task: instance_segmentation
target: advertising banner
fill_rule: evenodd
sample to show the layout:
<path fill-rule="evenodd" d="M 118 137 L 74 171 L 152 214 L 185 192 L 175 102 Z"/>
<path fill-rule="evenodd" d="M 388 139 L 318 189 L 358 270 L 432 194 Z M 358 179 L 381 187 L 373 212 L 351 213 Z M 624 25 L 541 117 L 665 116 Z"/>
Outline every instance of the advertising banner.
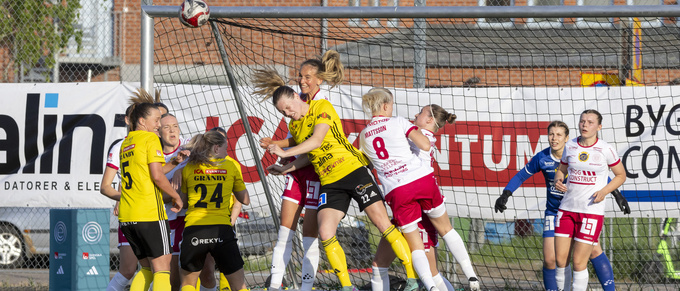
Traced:
<path fill-rule="evenodd" d="M 446 197 L 449 214 L 455 216 L 493 218 L 542 218 L 545 207 L 545 186 L 541 174 L 537 174 L 514 193 L 504 214 L 494 213 L 493 204 L 509 180 L 538 152 L 547 147 L 547 125 L 554 120 L 563 120 L 570 128 L 570 138 L 577 138 L 579 114 L 586 109 L 597 109 L 603 116 L 600 138 L 615 146 L 626 170 L 627 179 L 621 189 L 631 204 L 633 217 L 680 217 L 679 197 L 680 159 L 678 153 L 680 129 L 680 88 L 673 86 L 652 87 L 495 88 L 440 88 L 418 89 L 390 88 L 395 96 L 395 114 L 412 119 L 424 105 L 437 104 L 457 115 L 457 121 L 437 131 L 436 170 L 439 185 Z M 97 207 L 111 202 L 97 192 L 108 146 L 115 140 L 126 136 L 121 118 L 135 84 L 92 83 L 88 84 L 46 84 L 42 85 L 0 84 L 5 93 L 0 111 L 0 164 L 1 206 L 80 206 Z M 184 137 L 205 131 L 208 127 L 221 126 L 228 130 L 229 154 L 241 163 L 254 208 L 266 202 L 255 164 L 260 161 L 265 168 L 276 160 L 257 146 L 254 158 L 231 88 L 205 85 L 163 85 L 162 100 L 177 117 Z M 333 89 L 323 88 L 343 120 L 345 135 L 358 147 L 357 137 L 370 116 L 362 111 L 360 96 L 371 87 L 341 86 Z M 255 144 L 260 137 L 285 138 L 287 122 L 269 101 L 261 102 L 250 96 L 242 96 Z M 612 198 L 606 198 L 608 216 L 622 216 Z M 283 179 L 275 178 L 268 182 L 283 184 Z"/>

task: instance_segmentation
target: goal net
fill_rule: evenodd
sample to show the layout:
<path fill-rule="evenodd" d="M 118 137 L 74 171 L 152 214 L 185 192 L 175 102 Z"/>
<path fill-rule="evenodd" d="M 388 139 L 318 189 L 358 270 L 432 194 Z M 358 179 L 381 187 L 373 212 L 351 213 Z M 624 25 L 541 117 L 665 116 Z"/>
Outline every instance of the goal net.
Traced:
<path fill-rule="evenodd" d="M 260 18 L 223 17 L 214 6 L 211 24 L 194 29 L 182 27 L 177 18 L 154 16 L 154 86 L 163 90 L 166 101 L 180 120 L 185 138 L 218 125 L 228 130 L 229 154 L 241 163 L 252 201 L 236 225 L 249 287 L 268 287 L 265 282 L 269 273 L 272 246 L 276 241 L 283 177 L 259 173 L 276 159 L 256 146 L 261 137 L 285 138 L 287 121 L 270 102 L 253 95 L 250 81 L 253 69 L 272 68 L 285 77 L 296 91 L 299 66 L 306 59 L 319 57 L 327 50 L 338 50 L 346 70 L 344 82 L 336 88 L 321 86 L 342 118 L 346 136 L 358 147 L 357 136 L 371 117 L 362 111 L 360 97 L 372 87 L 388 87 L 395 95 L 395 114 L 412 119 L 424 105 L 438 104 L 459 118 L 437 132 L 435 173 L 454 227 L 465 240 L 475 268 L 484 288 L 542 289 L 543 243 L 542 233 L 546 203 L 546 186 L 541 173 L 535 175 L 514 192 L 504 213 L 494 213 L 493 205 L 506 185 L 536 153 L 548 147 L 547 126 L 553 120 L 563 120 L 570 128 L 570 138 L 578 137 L 578 116 L 584 109 L 596 109 L 604 115 L 599 137 L 616 146 L 628 178 L 621 188 L 633 212 L 624 216 L 611 196 L 606 197 L 606 217 L 599 243 L 612 263 L 618 286 L 670 284 L 677 255 L 677 239 L 671 234 L 659 236 L 664 217 L 680 217 L 678 182 L 680 178 L 678 147 L 680 96 L 680 57 L 680 29 L 660 5 L 654 14 L 645 14 L 645 18 L 633 19 L 629 9 L 616 15 L 618 7 L 595 17 L 580 17 L 575 13 L 558 15 L 548 9 L 504 14 L 492 9 L 460 17 L 417 18 L 424 14 L 361 14 L 333 13 L 333 9 L 283 9 L 280 17 Z M 340 225 L 338 236 L 346 252 L 353 284 L 370 287 L 370 265 L 380 234 L 353 204 L 347 218 Z M 456 286 L 467 281 L 443 243 L 437 251 L 439 271 Z M 316 282 L 318 288 L 335 289 L 339 284 L 323 254 Z M 290 287 L 298 283 L 302 255 L 301 240 L 297 238 L 286 281 Z M 408 11 L 450 11 L 459 17 L 465 7 L 430 7 Z M 397 262 L 390 269 L 396 280 L 406 276 Z M 600 286 L 593 272 L 589 284 Z M 175 7 L 167 7 L 167 15 L 176 14 Z"/>

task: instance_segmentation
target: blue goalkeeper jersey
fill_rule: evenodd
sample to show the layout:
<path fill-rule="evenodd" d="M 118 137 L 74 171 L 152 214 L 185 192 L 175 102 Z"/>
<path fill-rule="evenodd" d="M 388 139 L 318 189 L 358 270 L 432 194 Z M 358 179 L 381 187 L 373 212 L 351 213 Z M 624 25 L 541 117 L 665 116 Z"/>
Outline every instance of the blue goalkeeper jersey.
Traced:
<path fill-rule="evenodd" d="M 519 188 L 522 183 L 540 171 L 543 173 L 547 190 L 547 198 L 545 215 L 556 215 L 564 194 L 556 189 L 555 190 L 554 183 L 555 175 L 557 170 L 560 165 L 560 160 L 552 157 L 550 146 L 537 154 L 513 177 L 504 189 L 513 192 Z"/>

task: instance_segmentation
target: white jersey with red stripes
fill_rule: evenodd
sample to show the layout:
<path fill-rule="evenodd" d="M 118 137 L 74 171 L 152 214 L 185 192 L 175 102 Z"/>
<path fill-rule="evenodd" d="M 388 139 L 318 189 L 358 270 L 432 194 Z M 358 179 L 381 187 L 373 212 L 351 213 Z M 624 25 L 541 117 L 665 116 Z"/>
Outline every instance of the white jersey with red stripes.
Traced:
<path fill-rule="evenodd" d="M 187 144 L 190 140 L 190 138 L 186 139 L 182 139 L 180 138 L 178 146 L 174 151 L 168 153 L 164 152 L 165 162 L 168 163 L 175 157 L 176 157 L 183 148 L 183 146 Z M 171 211 L 172 203 L 165 203 L 165 208 L 169 221 L 175 220 L 179 216 L 185 216 L 186 210 L 187 209 L 183 209 L 177 213 Z M 182 163 L 173 168 L 172 170 L 165 174 L 165 175 L 168 180 L 172 180 L 174 173 L 185 166 L 187 162 L 186 158 Z"/>
<path fill-rule="evenodd" d="M 112 168 L 116 170 L 116 175 L 118 179 L 118 184 L 120 184 L 121 180 L 120 172 L 119 167 L 120 169 L 120 147 L 124 140 L 124 139 L 125 138 L 117 140 L 114 144 L 111 145 L 107 158 L 107 162 L 106 166 Z"/>
<path fill-rule="evenodd" d="M 605 209 L 605 200 L 598 203 L 593 203 L 593 194 L 606 186 L 608 181 L 609 168 L 614 166 L 621 162 L 618 154 L 612 146 L 603 140 L 597 139 L 593 145 L 586 147 L 582 146 L 577 142 L 580 137 L 571 140 L 566 143 L 561 160 L 561 164 L 568 165 L 568 170 L 566 179 L 567 192 L 565 193 L 560 205 L 560 209 L 573 212 L 604 215 Z"/>
<path fill-rule="evenodd" d="M 420 158 L 423 162 L 423 166 L 429 166 L 434 172 L 433 164 L 435 160 L 434 155 L 436 139 L 434 136 L 434 133 L 426 129 L 420 129 L 421 132 L 429 139 L 430 143 L 430 151 L 425 151 L 419 148 L 414 142 L 409 139 L 410 148 L 412 152 Z"/>
<path fill-rule="evenodd" d="M 416 155 L 411 150 L 408 139 L 410 132 L 418 128 L 403 117 L 390 117 L 378 116 L 372 118 L 365 129 L 360 134 L 360 147 L 372 163 L 384 188 L 384 195 L 388 194 L 394 189 L 419 179 L 433 171 L 431 166 L 423 166 L 423 161 Z"/>

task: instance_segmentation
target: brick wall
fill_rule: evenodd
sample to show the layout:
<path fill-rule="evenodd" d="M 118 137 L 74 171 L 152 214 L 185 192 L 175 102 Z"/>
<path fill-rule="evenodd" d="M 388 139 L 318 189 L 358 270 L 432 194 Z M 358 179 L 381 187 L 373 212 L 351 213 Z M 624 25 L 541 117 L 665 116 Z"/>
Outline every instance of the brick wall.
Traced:
<path fill-rule="evenodd" d="M 480 79 L 479 86 L 579 86 L 581 68 L 537 68 L 533 69 L 493 68 L 427 68 L 427 86 L 460 86 L 469 78 L 476 77 Z M 240 35 L 239 29 L 234 29 L 232 33 L 237 37 L 242 37 L 259 44 L 262 48 L 255 50 L 251 47 L 235 43 L 227 43 L 228 49 L 236 58 L 235 65 L 266 64 L 266 59 L 274 59 L 294 68 L 305 59 L 320 54 L 321 41 L 316 38 L 297 36 L 275 40 L 257 32 L 250 32 L 246 35 Z M 124 64 L 138 65 L 140 61 L 140 1 L 116 1 L 114 10 L 120 13 L 123 24 L 120 54 Z M 202 35 L 203 40 L 191 46 L 182 45 L 183 35 L 174 36 L 178 44 L 159 49 L 164 63 L 170 64 L 177 63 L 176 57 L 180 50 L 190 50 L 194 56 L 189 60 L 179 61 L 194 64 L 220 64 L 219 54 L 204 52 L 214 48 L 214 43 L 210 36 L 209 28 L 205 26 L 198 29 L 190 29 L 187 33 Z M 409 87 L 413 85 L 412 68 L 374 68 L 368 69 L 348 68 L 347 81 L 356 84 L 361 83 L 371 85 L 380 84 Z M 212 6 L 320 6 L 322 1 L 219 1 L 213 0 L 208 2 Z M 662 85 L 680 76 L 680 70 L 644 70 L 642 83 L 652 85 Z M 479 2 L 468 0 L 462 1 L 428 0 L 427 6 L 476 6 Z M 342 29 L 334 27 L 341 22 L 347 23 L 347 19 L 329 21 L 329 33 L 331 37 L 336 33 L 343 33 Z M 321 29 L 319 21 L 311 21 L 300 25 L 306 26 L 307 32 L 315 33 Z M 164 21 L 157 19 L 156 23 L 171 26 L 180 26 L 179 21 L 173 19 Z M 348 1 L 328 0 L 328 6 L 348 6 Z M 178 5 L 179 1 L 154 1 L 154 5 Z M 390 29 L 378 29 L 359 36 L 370 37 Z M 278 25 L 285 27 L 301 24 L 282 20 Z M 400 1 L 401 6 L 412 6 L 414 1 Z M 157 49 L 164 46 L 157 38 L 154 45 Z M 412 26 L 411 20 L 403 20 L 402 26 Z M 526 5 L 526 0 L 516 0 L 515 5 Z M 574 5 L 576 0 L 566 0 L 564 5 Z M 362 0 L 362 6 L 373 5 L 368 0 Z M 384 0 L 380 3 L 386 7 L 393 2 Z M 616 5 L 625 5 L 625 0 L 616 0 Z M 329 46 L 342 44 L 330 39 Z M 602 73 L 606 71 L 585 69 L 584 71 Z M 120 72 L 112 72 L 107 79 L 120 74 Z M 290 72 L 290 77 L 294 77 L 297 72 Z M 518 19 L 517 23 L 522 23 L 526 19 Z M 566 22 L 573 22 L 575 19 L 567 19 Z M 469 19 L 465 22 L 473 22 L 475 19 Z M 295 55 L 290 54 L 295 50 Z M 606 73 L 617 73 L 610 71 Z"/>

